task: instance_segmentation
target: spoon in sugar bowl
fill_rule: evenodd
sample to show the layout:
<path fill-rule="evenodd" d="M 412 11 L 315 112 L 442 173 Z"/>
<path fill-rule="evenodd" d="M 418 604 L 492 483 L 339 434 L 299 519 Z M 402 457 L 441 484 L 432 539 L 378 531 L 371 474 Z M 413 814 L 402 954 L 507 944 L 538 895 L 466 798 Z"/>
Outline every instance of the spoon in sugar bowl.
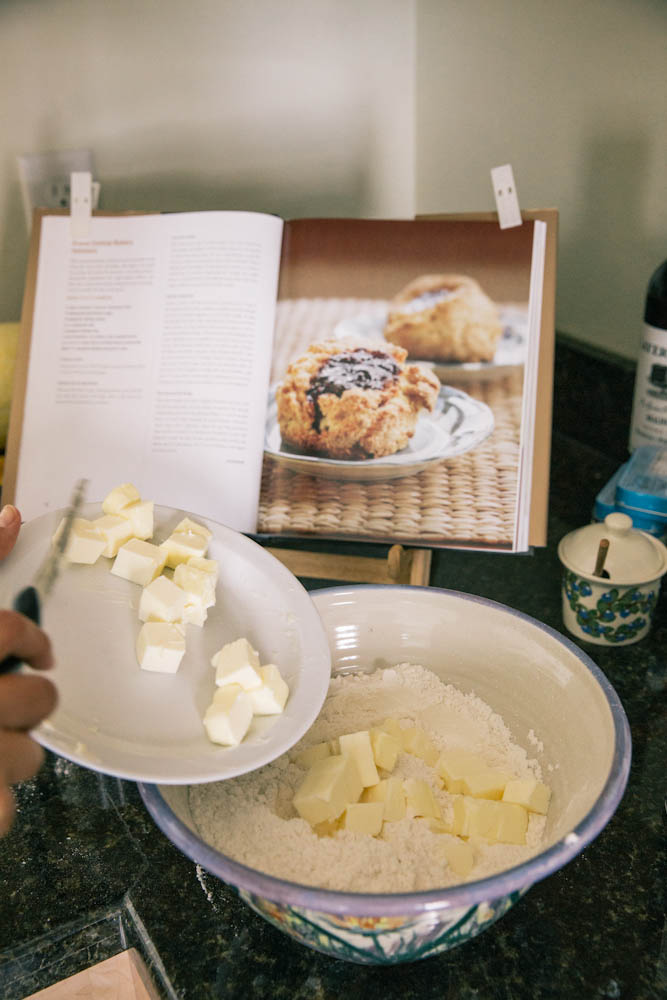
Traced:
<path fill-rule="evenodd" d="M 639 641 L 650 631 L 653 614 L 659 594 L 662 576 L 667 572 L 667 547 L 656 537 L 633 527 L 632 519 L 626 514 L 614 512 L 607 515 L 603 522 L 587 525 L 564 536 L 558 545 L 558 555 L 563 568 L 562 581 L 563 620 L 566 628 L 577 638 L 600 645 L 625 645 Z"/>

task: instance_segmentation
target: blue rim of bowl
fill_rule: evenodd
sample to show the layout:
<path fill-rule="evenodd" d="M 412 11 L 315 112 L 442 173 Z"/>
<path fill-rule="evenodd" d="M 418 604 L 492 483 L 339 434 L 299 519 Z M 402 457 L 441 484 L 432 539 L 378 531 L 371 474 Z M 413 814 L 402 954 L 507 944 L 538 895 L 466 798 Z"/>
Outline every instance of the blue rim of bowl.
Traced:
<path fill-rule="evenodd" d="M 361 591 L 380 590 L 439 593 L 507 612 L 550 636 L 575 655 L 592 674 L 602 689 L 612 716 L 614 731 L 614 751 L 608 777 L 600 794 L 584 819 L 556 843 L 523 863 L 486 878 L 454 886 L 417 892 L 382 894 L 345 892 L 314 887 L 278 878 L 250 868 L 224 855 L 206 843 L 172 813 L 157 785 L 137 782 L 139 793 L 154 822 L 181 852 L 227 884 L 278 904 L 336 915 L 361 916 L 414 916 L 429 911 L 469 907 L 499 899 L 516 892 L 522 892 L 566 865 L 597 837 L 611 819 L 625 792 L 631 763 L 631 733 L 625 710 L 614 688 L 594 661 L 573 642 L 554 629 L 526 614 L 490 599 L 444 588 L 394 585 L 362 585 L 322 588 L 311 593 L 318 595 L 353 595 Z"/>

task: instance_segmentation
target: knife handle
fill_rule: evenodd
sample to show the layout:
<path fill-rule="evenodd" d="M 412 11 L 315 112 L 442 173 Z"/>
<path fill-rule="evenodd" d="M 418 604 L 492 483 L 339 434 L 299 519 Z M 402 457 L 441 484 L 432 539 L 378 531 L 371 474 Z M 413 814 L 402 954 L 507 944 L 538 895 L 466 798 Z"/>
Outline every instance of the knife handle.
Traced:
<path fill-rule="evenodd" d="M 13 605 L 13 609 L 29 618 L 34 622 L 39 625 L 41 620 L 39 594 L 34 586 L 28 586 L 21 590 L 14 600 Z M 0 675 L 16 670 L 23 663 L 22 659 L 14 654 L 10 654 L 0 662 Z"/>

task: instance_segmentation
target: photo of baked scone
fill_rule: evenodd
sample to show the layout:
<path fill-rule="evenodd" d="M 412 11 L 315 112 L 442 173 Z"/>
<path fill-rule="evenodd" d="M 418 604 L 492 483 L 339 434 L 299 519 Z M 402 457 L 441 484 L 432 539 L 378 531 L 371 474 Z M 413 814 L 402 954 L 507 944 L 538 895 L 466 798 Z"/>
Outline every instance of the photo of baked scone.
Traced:
<path fill-rule="evenodd" d="M 492 362 L 502 330 L 498 308 L 482 289 L 476 280 L 468 276 L 456 274 L 437 274 L 418 277 L 405 286 L 390 302 L 384 334 L 387 340 L 405 348 L 410 358 L 447 362 Z"/>
<path fill-rule="evenodd" d="M 407 352 L 399 346 L 377 342 L 328 340 L 311 344 L 305 352 L 290 364 L 276 392 L 277 416 L 283 445 L 298 451 L 336 459 L 351 460 L 378 458 L 393 454 L 406 446 L 414 432 L 420 412 L 434 410 L 441 383 L 432 372 L 417 364 L 406 364 Z"/>

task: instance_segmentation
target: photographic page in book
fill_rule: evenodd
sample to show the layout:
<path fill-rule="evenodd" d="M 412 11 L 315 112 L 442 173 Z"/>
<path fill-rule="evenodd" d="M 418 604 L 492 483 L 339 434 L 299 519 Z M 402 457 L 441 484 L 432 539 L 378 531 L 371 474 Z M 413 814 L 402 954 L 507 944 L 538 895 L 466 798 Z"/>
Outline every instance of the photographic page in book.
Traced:
<path fill-rule="evenodd" d="M 88 500 L 102 499 L 112 487 L 130 480 L 145 499 L 202 515 L 244 532 L 255 531 L 264 433 L 264 403 L 268 389 L 283 222 L 277 218 L 254 213 L 208 212 L 92 217 L 87 240 L 72 241 L 67 215 L 45 215 L 41 220 L 29 357 L 21 426 L 12 429 L 17 466 L 14 499 L 26 520 L 66 504 L 74 481 L 81 476 L 89 479 Z"/>
<path fill-rule="evenodd" d="M 544 454 L 537 491 L 533 479 L 536 423 L 550 421 L 550 399 L 537 397 L 543 303 L 546 223 L 536 219 L 503 231 L 494 218 L 411 221 L 309 220 L 287 222 L 277 310 L 258 529 L 261 534 L 519 551 L 529 548 L 531 501 L 547 506 Z M 538 413 L 537 405 L 547 405 L 549 413 Z M 548 386 L 552 373 L 540 372 Z"/>

